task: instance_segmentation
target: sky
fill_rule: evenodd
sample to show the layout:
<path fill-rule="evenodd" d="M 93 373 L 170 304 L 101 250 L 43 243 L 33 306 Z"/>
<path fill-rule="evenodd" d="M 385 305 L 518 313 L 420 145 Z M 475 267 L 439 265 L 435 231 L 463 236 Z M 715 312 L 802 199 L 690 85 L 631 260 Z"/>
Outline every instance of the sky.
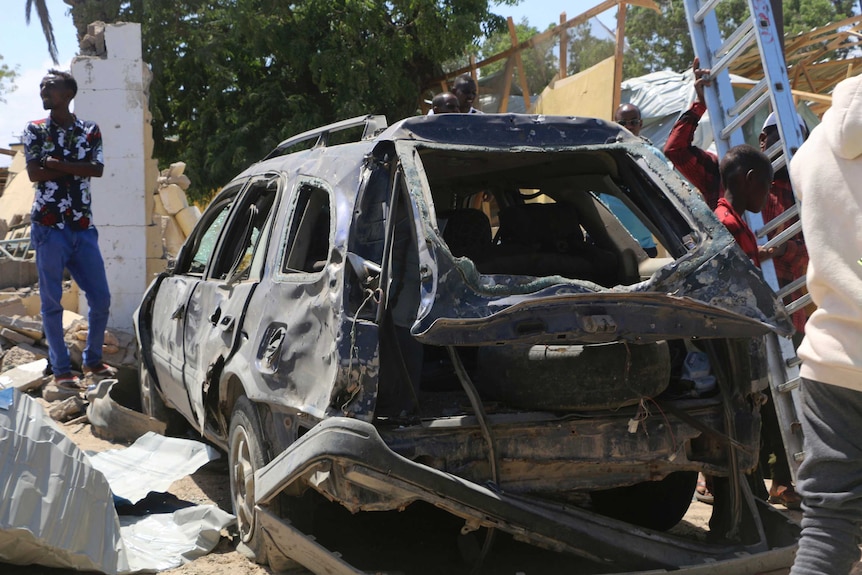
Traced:
<path fill-rule="evenodd" d="M 38 92 L 39 82 L 48 69 L 55 67 L 48 56 L 47 45 L 34 10 L 29 26 L 25 22 L 25 0 L 4 0 L 3 32 L 0 36 L 0 54 L 3 58 L 2 63 L 17 71 L 19 75 L 15 80 L 16 90 L 1 96 L 6 102 L 0 102 L 0 147 L 7 147 L 11 143 L 17 141 L 27 122 L 45 117 L 46 113 L 42 108 Z M 600 0 L 523 0 L 516 6 L 492 5 L 492 11 L 503 16 L 512 16 L 516 24 L 526 17 L 530 25 L 543 31 L 550 23 L 558 24 L 562 11 L 570 19 L 597 5 Z M 47 0 L 59 52 L 59 68 L 68 70 L 78 49 L 76 35 L 68 7 L 62 0 Z M 614 9 L 605 13 L 600 20 L 613 29 Z M 12 158 L 0 154 L 0 166 L 8 166 Z"/>

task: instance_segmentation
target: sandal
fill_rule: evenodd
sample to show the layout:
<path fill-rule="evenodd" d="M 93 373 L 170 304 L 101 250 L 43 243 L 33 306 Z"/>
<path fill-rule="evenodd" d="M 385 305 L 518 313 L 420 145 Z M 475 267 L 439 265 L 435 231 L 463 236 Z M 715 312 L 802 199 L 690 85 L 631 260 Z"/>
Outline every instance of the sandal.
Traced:
<path fill-rule="evenodd" d="M 84 374 L 91 374 L 98 377 L 107 378 L 111 378 L 116 377 L 117 371 L 116 369 L 102 362 L 93 366 L 84 366 Z"/>
<path fill-rule="evenodd" d="M 697 500 L 703 503 L 711 505 L 714 503 L 714 496 L 708 489 L 706 477 L 701 473 L 699 473 L 696 487 L 694 495 Z"/>
<path fill-rule="evenodd" d="M 85 389 L 78 377 L 71 373 L 68 373 L 60 375 L 54 375 L 54 384 L 59 388 L 78 391 Z"/>
<path fill-rule="evenodd" d="M 788 509 L 797 510 L 801 508 L 802 497 L 798 494 L 792 486 L 786 486 L 773 484 L 773 485 L 770 489 L 768 500 L 769 504 L 780 504 L 784 506 Z"/>

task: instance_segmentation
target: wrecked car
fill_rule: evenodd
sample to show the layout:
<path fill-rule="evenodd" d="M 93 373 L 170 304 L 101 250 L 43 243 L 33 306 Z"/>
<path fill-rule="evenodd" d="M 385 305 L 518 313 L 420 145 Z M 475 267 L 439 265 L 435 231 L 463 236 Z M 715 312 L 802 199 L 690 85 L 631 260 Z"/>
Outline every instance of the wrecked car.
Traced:
<path fill-rule="evenodd" d="M 353 512 L 400 510 L 421 500 L 463 519 L 463 532 L 493 528 L 543 548 L 587 558 L 625 570 L 728 564 L 734 574 L 790 561 L 797 531 L 769 506 L 753 497 L 745 475 L 757 466 L 761 405 L 768 382 L 762 335 L 791 332 L 787 313 L 763 278 L 701 199 L 650 144 L 617 125 L 595 119 L 552 116 L 455 114 L 409 118 L 387 127 L 384 118 L 370 115 L 294 136 L 227 184 L 210 204 L 171 268 L 153 281 L 136 313 L 143 410 L 175 424 L 180 418 L 228 453 L 231 489 L 241 540 L 259 562 L 324 560 L 324 551 L 307 541 L 307 496 L 319 494 Z M 665 532 L 681 521 L 691 502 L 698 471 L 715 477 L 716 499 L 709 542 L 693 541 Z M 658 258 L 649 257 L 629 231 L 639 223 L 657 243 Z M 330 555 L 327 572 L 354 572 Z M 356 142 L 331 143 L 361 130 Z"/>

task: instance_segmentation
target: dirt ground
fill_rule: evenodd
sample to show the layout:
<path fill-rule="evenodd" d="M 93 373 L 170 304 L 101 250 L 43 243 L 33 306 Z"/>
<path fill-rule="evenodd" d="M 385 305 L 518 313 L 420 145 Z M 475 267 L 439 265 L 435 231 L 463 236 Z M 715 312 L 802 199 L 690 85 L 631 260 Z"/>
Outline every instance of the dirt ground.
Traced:
<path fill-rule="evenodd" d="M 175 482 L 170 489 L 170 493 L 183 500 L 203 504 L 216 504 L 230 512 L 231 507 L 227 474 L 226 459 L 222 458 L 207 465 L 194 474 Z M 235 543 L 229 534 L 225 533 L 216 549 L 211 553 L 180 567 L 163 572 L 167 575 L 257 575 L 274 574 L 272 570 L 255 564 L 235 550 Z M 60 425 L 70 438 L 83 450 L 98 451 L 121 448 L 125 445 L 108 442 L 94 436 L 88 423 L 73 423 Z M 694 500 L 683 522 L 684 528 L 699 531 L 706 530 L 712 507 Z M 0 571 L 5 575 L 71 575 L 79 573 L 71 570 L 50 569 L 39 566 L 13 566 L 0 564 Z M 789 570 L 772 571 L 767 575 L 785 575 Z M 862 575 L 862 567 L 857 566 L 852 574 Z M 797 521 L 801 515 L 797 512 L 789 512 Z M 529 571 L 517 570 L 525 575 L 531 575 Z M 307 572 L 293 570 L 294 574 Z"/>

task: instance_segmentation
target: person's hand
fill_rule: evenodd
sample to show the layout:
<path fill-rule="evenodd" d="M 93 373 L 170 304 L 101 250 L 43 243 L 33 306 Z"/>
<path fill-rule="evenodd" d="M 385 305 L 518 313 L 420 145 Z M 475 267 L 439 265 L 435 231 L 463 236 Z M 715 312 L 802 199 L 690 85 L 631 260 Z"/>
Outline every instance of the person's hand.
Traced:
<path fill-rule="evenodd" d="M 704 87 L 712 85 L 709 75 L 711 70 L 707 69 L 701 69 L 699 66 L 699 58 L 695 57 L 693 61 L 693 70 L 695 81 L 694 85 L 697 101 L 706 105 L 706 102 L 704 96 Z"/>
<path fill-rule="evenodd" d="M 758 255 L 760 260 L 763 261 L 776 257 L 782 256 L 785 252 L 787 248 L 787 244 L 785 243 L 780 246 L 768 248 L 768 249 L 763 246 L 758 246 Z"/>

